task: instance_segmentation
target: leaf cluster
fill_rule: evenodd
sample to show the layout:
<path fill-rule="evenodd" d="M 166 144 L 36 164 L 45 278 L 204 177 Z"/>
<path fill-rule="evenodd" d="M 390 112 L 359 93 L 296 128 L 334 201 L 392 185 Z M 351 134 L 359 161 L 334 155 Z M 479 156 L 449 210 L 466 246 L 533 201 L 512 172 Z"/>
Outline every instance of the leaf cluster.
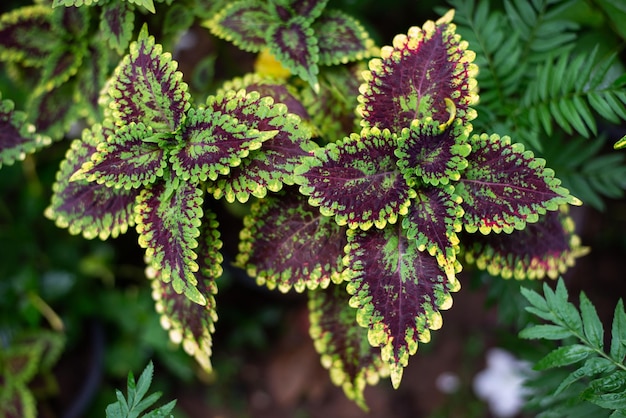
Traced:
<path fill-rule="evenodd" d="M 599 318 L 595 307 L 583 291 L 580 295 L 578 308 L 570 302 L 564 281 L 560 278 L 554 290 L 544 283 L 543 295 L 534 291 L 522 288 L 521 293 L 530 303 L 526 310 L 547 323 L 529 326 L 520 332 L 520 337 L 528 339 L 540 339 L 562 341 L 560 346 L 535 363 L 535 370 L 542 371 L 555 368 L 567 368 L 568 374 L 559 383 L 549 387 L 544 386 L 541 390 L 547 392 L 541 401 L 541 408 L 546 410 L 538 416 L 545 417 L 569 416 L 584 403 L 590 403 L 609 412 L 611 417 L 621 417 L 626 415 L 626 366 L 624 362 L 626 357 L 626 316 L 622 299 L 618 301 L 615 310 L 610 334 L 610 338 L 606 338 L 603 325 Z M 605 341 L 610 341 L 609 348 L 605 347 Z M 605 415 L 597 410 L 598 416 Z"/>

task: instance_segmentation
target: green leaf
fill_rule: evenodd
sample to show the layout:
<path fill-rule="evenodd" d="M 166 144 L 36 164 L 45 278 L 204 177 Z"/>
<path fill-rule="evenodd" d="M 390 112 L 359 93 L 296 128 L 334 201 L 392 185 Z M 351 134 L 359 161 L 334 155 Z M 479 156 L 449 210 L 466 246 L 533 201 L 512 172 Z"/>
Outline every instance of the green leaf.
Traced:
<path fill-rule="evenodd" d="M 49 145 L 52 141 L 49 137 L 36 133 L 35 127 L 27 121 L 27 115 L 23 112 L 14 109 L 14 103 L 10 100 L 0 100 L 0 169 L 2 164 L 11 165 L 16 161 L 24 159 L 27 154 L 33 153 L 42 148 Z"/>
<path fill-rule="evenodd" d="M 620 299 L 617 304 L 615 309 L 611 332 L 611 338 L 610 355 L 613 360 L 619 363 L 623 363 L 626 356 L 626 314 L 624 311 L 624 304 L 622 299 Z"/>
<path fill-rule="evenodd" d="M 559 325 L 551 325 L 537 325 L 526 328 L 522 330 L 519 334 L 520 338 L 531 339 L 538 339 L 559 340 L 567 338 L 573 335 L 570 330 L 566 329 Z"/>
<path fill-rule="evenodd" d="M 199 291 L 197 278 L 195 274 L 199 269 L 196 250 L 198 246 L 199 227 L 202 221 L 202 191 L 193 184 L 171 180 L 158 182 L 142 190 L 137 199 L 136 214 L 137 231 L 139 235 L 139 243 L 141 247 L 146 249 L 146 256 L 151 259 L 151 266 L 161 271 L 160 279 L 166 283 L 170 283 L 176 293 L 180 294 L 184 293 L 190 300 L 200 305 L 206 305 L 207 301 L 206 296 Z"/>
<path fill-rule="evenodd" d="M 375 385 L 381 377 L 386 377 L 390 374 L 388 369 L 381 359 L 380 350 L 371 346 L 368 341 L 366 329 L 356 325 L 356 311 L 348 305 L 349 295 L 343 286 L 331 286 L 327 291 L 313 291 L 309 292 L 310 331 L 316 350 L 320 354 L 322 365 L 329 370 L 332 382 L 343 389 L 345 395 L 366 411 L 367 409 L 363 392 L 367 384 Z"/>
<path fill-rule="evenodd" d="M 593 357 L 586 360 L 583 366 L 582 366 L 573 372 L 565 379 L 564 379 L 555 392 L 555 395 L 561 393 L 575 382 L 586 377 L 591 377 L 603 373 L 610 373 L 615 370 L 616 366 L 613 362 L 604 358 Z"/>
<path fill-rule="evenodd" d="M 580 297 L 580 306 L 581 316 L 583 323 L 584 334 L 588 340 L 592 347 L 602 350 L 604 349 L 604 331 L 602 323 L 599 318 L 595 308 L 585 294 L 581 292 Z"/>
<path fill-rule="evenodd" d="M 336 224 L 331 218 L 321 216 L 317 210 L 307 205 L 306 198 L 292 191 L 280 194 L 276 197 L 267 197 L 252 205 L 250 214 L 244 218 L 244 229 L 241 234 L 237 264 L 246 270 L 251 277 L 256 277 L 257 284 L 266 286 L 270 289 L 278 288 L 282 293 L 293 289 L 302 293 L 305 289 L 326 288 L 331 282 L 340 283 L 343 279 L 343 266 L 342 261 L 346 242 L 345 229 Z"/>
<path fill-rule="evenodd" d="M 2 388 L 4 392 L 0 398 L 0 416 L 6 417 L 35 418 L 37 417 L 37 402 L 31 391 L 26 387 L 22 385 L 11 385 Z"/>
<path fill-rule="evenodd" d="M 396 137 L 387 130 L 382 131 L 376 128 L 364 128 L 360 135 L 354 134 L 347 138 L 314 151 L 314 155 L 304 161 L 304 165 L 296 170 L 296 182 L 301 185 L 300 192 L 309 196 L 309 203 L 314 206 L 319 206 L 323 216 L 334 216 L 337 223 L 341 225 L 347 225 L 351 228 L 369 229 L 374 225 L 378 228 L 382 228 L 388 223 L 396 223 L 399 215 L 406 214 L 410 203 L 409 199 L 416 193 L 410 188 L 396 166 L 397 159 L 394 155 L 396 144 Z"/>
<path fill-rule="evenodd" d="M 347 269 L 348 291 L 352 296 L 349 305 L 357 309 L 357 321 L 359 325 L 368 329 L 368 340 L 373 347 L 381 347 L 382 360 L 389 365 L 392 383 L 395 388 L 399 386 L 403 370 L 407 366 L 409 357 L 417 351 L 418 342 L 427 343 L 430 339 L 430 330 L 437 330 L 443 325 L 440 310 L 448 309 L 452 303 L 451 292 L 459 291 L 460 285 L 458 280 L 443 269 L 434 257 L 418 250 L 414 241 L 406 239 L 399 225 L 388 225 L 385 229 L 357 230 L 349 230 L 345 262 Z"/>
<path fill-rule="evenodd" d="M 557 349 L 551 352 L 536 363 L 534 368 L 537 370 L 542 370 L 552 368 L 565 366 L 579 362 L 585 359 L 595 353 L 594 349 L 584 345 L 579 344 L 575 344 L 557 348 Z"/>

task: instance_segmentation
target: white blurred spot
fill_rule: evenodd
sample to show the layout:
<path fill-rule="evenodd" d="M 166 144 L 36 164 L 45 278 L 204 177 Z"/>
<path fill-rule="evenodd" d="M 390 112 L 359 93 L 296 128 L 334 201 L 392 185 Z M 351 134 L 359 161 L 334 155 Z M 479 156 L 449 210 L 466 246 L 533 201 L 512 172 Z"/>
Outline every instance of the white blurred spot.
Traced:
<path fill-rule="evenodd" d="M 478 373 L 474 378 L 473 387 L 477 396 L 488 403 L 490 409 L 494 415 L 500 418 L 508 418 L 516 415 L 524 405 L 526 397 L 530 394 L 530 390 L 522 385 L 531 371 L 530 363 L 518 360 L 511 353 L 499 348 L 489 349 L 486 356 L 487 368 Z"/>
<path fill-rule="evenodd" d="M 447 394 L 451 394 L 456 392 L 460 386 L 460 381 L 459 376 L 451 372 L 443 372 L 436 378 L 435 383 L 436 387 L 442 392 Z"/>

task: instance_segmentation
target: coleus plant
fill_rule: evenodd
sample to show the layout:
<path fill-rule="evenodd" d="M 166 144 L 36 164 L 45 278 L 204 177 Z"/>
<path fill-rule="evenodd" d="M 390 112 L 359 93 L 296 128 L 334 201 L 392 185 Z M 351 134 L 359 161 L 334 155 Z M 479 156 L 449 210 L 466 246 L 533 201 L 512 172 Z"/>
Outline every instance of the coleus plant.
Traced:
<path fill-rule="evenodd" d="M 215 306 L 216 280 L 223 272 L 219 226 L 207 194 L 233 202 L 257 198 L 244 222 L 237 262 L 263 285 L 284 291 L 310 292 L 311 334 L 333 381 L 364 408 L 363 387 L 388 374 L 396 388 L 410 357 L 442 322 L 440 311 L 452 306 L 451 292 L 458 291 L 462 258 L 503 277 L 553 277 L 567 268 L 581 251 L 564 205 L 580 203 L 564 189 L 544 162 L 505 136 L 472 133 L 477 97 L 473 53 L 455 32 L 452 13 L 398 37 L 370 62 L 357 96 L 361 130 L 339 140 L 316 125 L 315 109 L 322 108 L 308 89 L 330 104 L 318 65 L 343 63 L 369 56 L 371 45 L 358 25 L 346 24 L 346 32 L 315 29 L 326 17 L 344 16 L 324 11 L 326 1 L 243 1 L 231 3 L 207 25 L 218 34 L 226 25 L 260 20 L 263 31 L 248 34 L 257 42 L 250 44 L 245 36 L 224 35 L 245 49 L 257 51 L 268 50 L 288 69 L 308 83 L 300 92 L 289 88 L 290 80 L 267 81 L 255 76 L 228 85 L 196 106 L 174 60 L 144 27 L 113 74 L 101 98 L 103 120 L 93 125 L 72 143 L 59 170 L 47 216 L 71 232 L 107 240 L 135 227 L 146 256 L 156 304 L 169 335 L 209 371 L 213 329 L 217 318 Z M 337 32 L 361 41 L 358 54 L 331 46 Z"/>

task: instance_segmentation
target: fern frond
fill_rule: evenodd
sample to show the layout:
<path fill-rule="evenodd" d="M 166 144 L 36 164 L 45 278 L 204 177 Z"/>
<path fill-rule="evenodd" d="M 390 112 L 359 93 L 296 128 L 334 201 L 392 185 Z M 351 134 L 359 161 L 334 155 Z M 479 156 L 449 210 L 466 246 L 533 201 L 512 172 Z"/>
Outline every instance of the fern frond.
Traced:
<path fill-rule="evenodd" d="M 577 36 L 574 31 L 579 27 L 576 23 L 562 18 L 564 11 L 579 0 L 505 0 L 504 6 L 507 17 L 514 32 L 519 35 L 520 40 L 524 47 L 522 55 L 522 61 L 532 63 L 544 61 L 556 48 L 562 52 L 571 51 L 574 47 L 574 42 Z"/>
<path fill-rule="evenodd" d="M 554 123 L 569 135 L 576 133 L 586 138 L 597 135 L 596 114 L 615 124 L 626 119 L 626 93 L 623 87 L 625 83 L 621 78 L 613 79 L 610 70 L 615 63 L 616 56 L 612 55 L 598 62 L 597 49 L 588 54 L 582 53 L 573 57 L 569 54 L 562 55 L 555 59 L 549 59 L 537 68 L 536 78 L 530 82 L 522 101 L 522 105 L 518 110 L 518 117 L 527 118 L 535 125 L 541 125 L 547 135 L 552 135 Z"/>
<path fill-rule="evenodd" d="M 605 209 L 604 197 L 618 199 L 623 197 L 626 186 L 626 156 L 622 153 L 601 154 L 607 140 L 601 135 L 592 142 L 582 137 L 570 139 L 566 142 L 558 135 L 553 135 L 550 141 L 546 142 L 542 156 L 548 160 L 562 182 L 563 186 L 585 203 L 600 211 Z"/>
<path fill-rule="evenodd" d="M 584 401 L 613 412 L 612 416 L 622 416 L 626 408 L 626 365 L 624 361 L 626 354 L 626 316 L 622 299 L 616 305 L 611 332 L 611 343 L 608 351 L 604 346 L 604 329 L 594 306 L 584 293 L 580 294 L 579 308 L 570 302 L 564 281 L 560 278 L 554 291 L 544 283 L 543 296 L 534 291 L 522 288 L 521 292 L 530 303 L 527 311 L 548 322 L 548 324 L 532 325 L 519 333 L 521 338 L 531 339 L 563 340 L 569 343 L 560 346 L 535 363 L 535 370 L 542 370 L 574 366 L 578 367 L 559 382 L 555 382 L 550 389 L 552 396 L 556 396 L 570 388 L 574 384 L 582 380 L 586 383 L 575 395 L 568 398 L 577 402 Z"/>

